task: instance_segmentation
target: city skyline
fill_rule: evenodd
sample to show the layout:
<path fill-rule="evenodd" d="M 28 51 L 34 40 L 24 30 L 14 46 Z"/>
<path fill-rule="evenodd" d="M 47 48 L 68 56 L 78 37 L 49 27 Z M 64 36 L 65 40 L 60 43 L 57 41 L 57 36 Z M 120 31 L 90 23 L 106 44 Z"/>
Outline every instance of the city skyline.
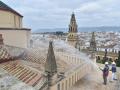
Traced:
<path fill-rule="evenodd" d="M 118 0 L 77 0 L 71 1 L 66 0 L 62 1 L 58 0 L 24 0 L 20 1 L 16 0 L 0 0 L 0 90 L 120 90 L 120 27 L 119 20 L 119 4 L 120 4 Z"/>
<path fill-rule="evenodd" d="M 120 1 L 118 0 L 82 0 L 78 0 L 69 2 L 68 0 L 63 1 L 57 0 L 51 0 L 53 1 L 47 0 L 43 0 L 45 1 L 39 0 L 35 1 L 33 0 L 29 0 L 29 4 L 28 1 L 22 1 L 14 0 L 14 2 L 11 0 L 1 0 L 11 7 L 20 13 L 24 16 L 24 26 L 27 27 L 31 27 L 33 31 L 37 29 L 44 28 L 67 28 L 70 21 L 69 20 L 71 16 L 72 12 L 74 12 L 76 16 L 76 20 L 79 27 L 91 27 L 108 26 L 120 26 L 120 15 L 119 8 Z"/>

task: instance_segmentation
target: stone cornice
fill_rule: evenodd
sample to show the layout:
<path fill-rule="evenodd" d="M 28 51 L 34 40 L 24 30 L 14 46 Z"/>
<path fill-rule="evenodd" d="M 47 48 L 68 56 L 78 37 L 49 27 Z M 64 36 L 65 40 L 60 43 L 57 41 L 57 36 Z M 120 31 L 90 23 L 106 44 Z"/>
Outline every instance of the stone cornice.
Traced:
<path fill-rule="evenodd" d="M 31 29 L 27 28 L 0 28 L 0 30 L 20 30 L 31 31 Z"/>

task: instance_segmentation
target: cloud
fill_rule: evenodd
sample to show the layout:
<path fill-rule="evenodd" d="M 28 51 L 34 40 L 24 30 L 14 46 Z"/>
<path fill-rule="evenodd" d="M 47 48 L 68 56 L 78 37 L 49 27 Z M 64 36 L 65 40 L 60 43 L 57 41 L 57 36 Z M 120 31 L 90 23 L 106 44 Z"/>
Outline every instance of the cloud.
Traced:
<path fill-rule="evenodd" d="M 103 25 L 101 26 L 108 25 L 120 25 L 120 15 L 119 11 L 120 9 L 119 4 L 120 6 L 120 0 L 70 0 L 72 1 L 68 0 L 14 0 L 14 3 L 13 0 L 1 0 L 4 2 L 22 14 L 23 14 L 24 17 L 23 21 L 24 23 L 24 27 L 29 27 L 33 29 L 33 30 L 41 28 L 47 28 L 66 27 L 67 29 L 70 19 L 71 13 L 74 11 L 76 15 L 78 26 L 98 26 Z"/>
<path fill-rule="evenodd" d="M 100 10 L 101 10 L 102 7 L 98 4 L 100 3 L 93 2 L 89 2 L 91 3 L 86 3 L 82 5 L 79 9 L 77 9 L 79 12 L 84 13 L 96 12 Z"/>

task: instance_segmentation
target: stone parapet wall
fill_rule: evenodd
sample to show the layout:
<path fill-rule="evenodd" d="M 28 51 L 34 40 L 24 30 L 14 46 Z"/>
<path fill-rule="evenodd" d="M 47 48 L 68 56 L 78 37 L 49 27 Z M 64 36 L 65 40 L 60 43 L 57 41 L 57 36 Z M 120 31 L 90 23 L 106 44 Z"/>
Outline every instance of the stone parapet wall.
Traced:
<path fill-rule="evenodd" d="M 118 53 L 120 50 L 118 49 L 110 48 L 97 48 L 97 51 L 105 51 L 105 49 L 107 49 L 107 52 Z"/>
<path fill-rule="evenodd" d="M 30 45 L 30 37 L 31 33 L 30 30 L 26 30 L 16 29 L 18 30 L 14 29 L 15 30 L 11 29 L 13 30 L 8 29 L 4 30 L 5 29 L 0 29 L 0 34 L 2 34 L 4 40 L 4 44 L 8 45 L 13 46 L 24 48 L 28 48 Z"/>
<path fill-rule="evenodd" d="M 65 62 L 66 60 L 66 62 L 74 65 L 78 65 L 84 62 L 85 61 L 80 59 L 82 58 L 76 56 L 65 53 L 61 52 L 55 52 L 55 54 L 59 56 L 59 58 L 60 56 L 62 60 L 63 58 Z"/>
<path fill-rule="evenodd" d="M 59 52 L 54 53 L 64 59 L 65 62 L 66 60 L 66 62 L 71 64 L 75 64 L 76 66 L 71 67 L 71 69 L 65 72 L 64 77 L 64 78 L 55 85 L 50 88 L 50 90 L 68 90 L 74 85 L 75 85 L 76 82 L 83 78 L 83 77 L 91 72 L 92 68 L 91 64 L 89 64 L 85 59 L 84 61 L 80 59 L 80 58 L 73 55 L 70 55 L 65 53 Z"/>
<path fill-rule="evenodd" d="M 5 47 L 9 54 L 13 57 L 18 57 L 24 54 L 24 53 L 26 49 L 18 47 L 13 46 L 5 45 Z"/>
<path fill-rule="evenodd" d="M 85 64 L 80 65 L 79 68 L 78 67 L 75 71 L 74 69 L 73 72 L 65 77 L 65 78 L 60 81 L 55 85 L 50 88 L 50 90 L 68 90 L 74 85 L 76 85 L 74 84 L 86 75 L 90 73 L 91 71 L 91 65 L 87 63 L 83 63 Z"/>

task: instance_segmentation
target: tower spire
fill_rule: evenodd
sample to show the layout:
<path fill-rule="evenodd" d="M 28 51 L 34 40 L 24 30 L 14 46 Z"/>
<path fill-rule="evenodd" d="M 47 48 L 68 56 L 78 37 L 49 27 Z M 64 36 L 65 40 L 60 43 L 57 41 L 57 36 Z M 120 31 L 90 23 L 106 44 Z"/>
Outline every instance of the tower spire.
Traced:
<path fill-rule="evenodd" d="M 78 32 L 77 29 L 77 25 L 75 16 L 74 11 L 71 16 L 71 18 L 69 26 L 69 32 L 77 33 Z"/>
<path fill-rule="evenodd" d="M 94 41 L 95 43 L 95 32 L 92 32 L 92 36 L 91 41 Z"/>
<path fill-rule="evenodd" d="M 95 36 L 95 32 L 92 32 L 92 37 L 90 43 L 90 50 L 94 52 L 95 50 L 96 52 L 96 45 Z"/>
<path fill-rule="evenodd" d="M 67 39 L 69 44 L 75 47 L 76 43 L 78 39 L 78 35 L 77 34 L 78 30 L 77 29 L 77 25 L 75 16 L 74 11 L 71 16 L 69 27 L 69 31 Z"/>
<path fill-rule="evenodd" d="M 91 58 L 96 64 L 96 45 L 95 36 L 95 32 L 92 32 L 92 35 L 90 43 L 90 48 L 89 48 L 91 56 Z"/>
<path fill-rule="evenodd" d="M 53 48 L 52 41 L 49 42 L 49 47 L 46 61 L 45 66 L 45 71 L 48 75 L 49 73 L 49 76 L 53 76 L 56 72 L 57 74 L 57 66 L 54 53 Z"/>

